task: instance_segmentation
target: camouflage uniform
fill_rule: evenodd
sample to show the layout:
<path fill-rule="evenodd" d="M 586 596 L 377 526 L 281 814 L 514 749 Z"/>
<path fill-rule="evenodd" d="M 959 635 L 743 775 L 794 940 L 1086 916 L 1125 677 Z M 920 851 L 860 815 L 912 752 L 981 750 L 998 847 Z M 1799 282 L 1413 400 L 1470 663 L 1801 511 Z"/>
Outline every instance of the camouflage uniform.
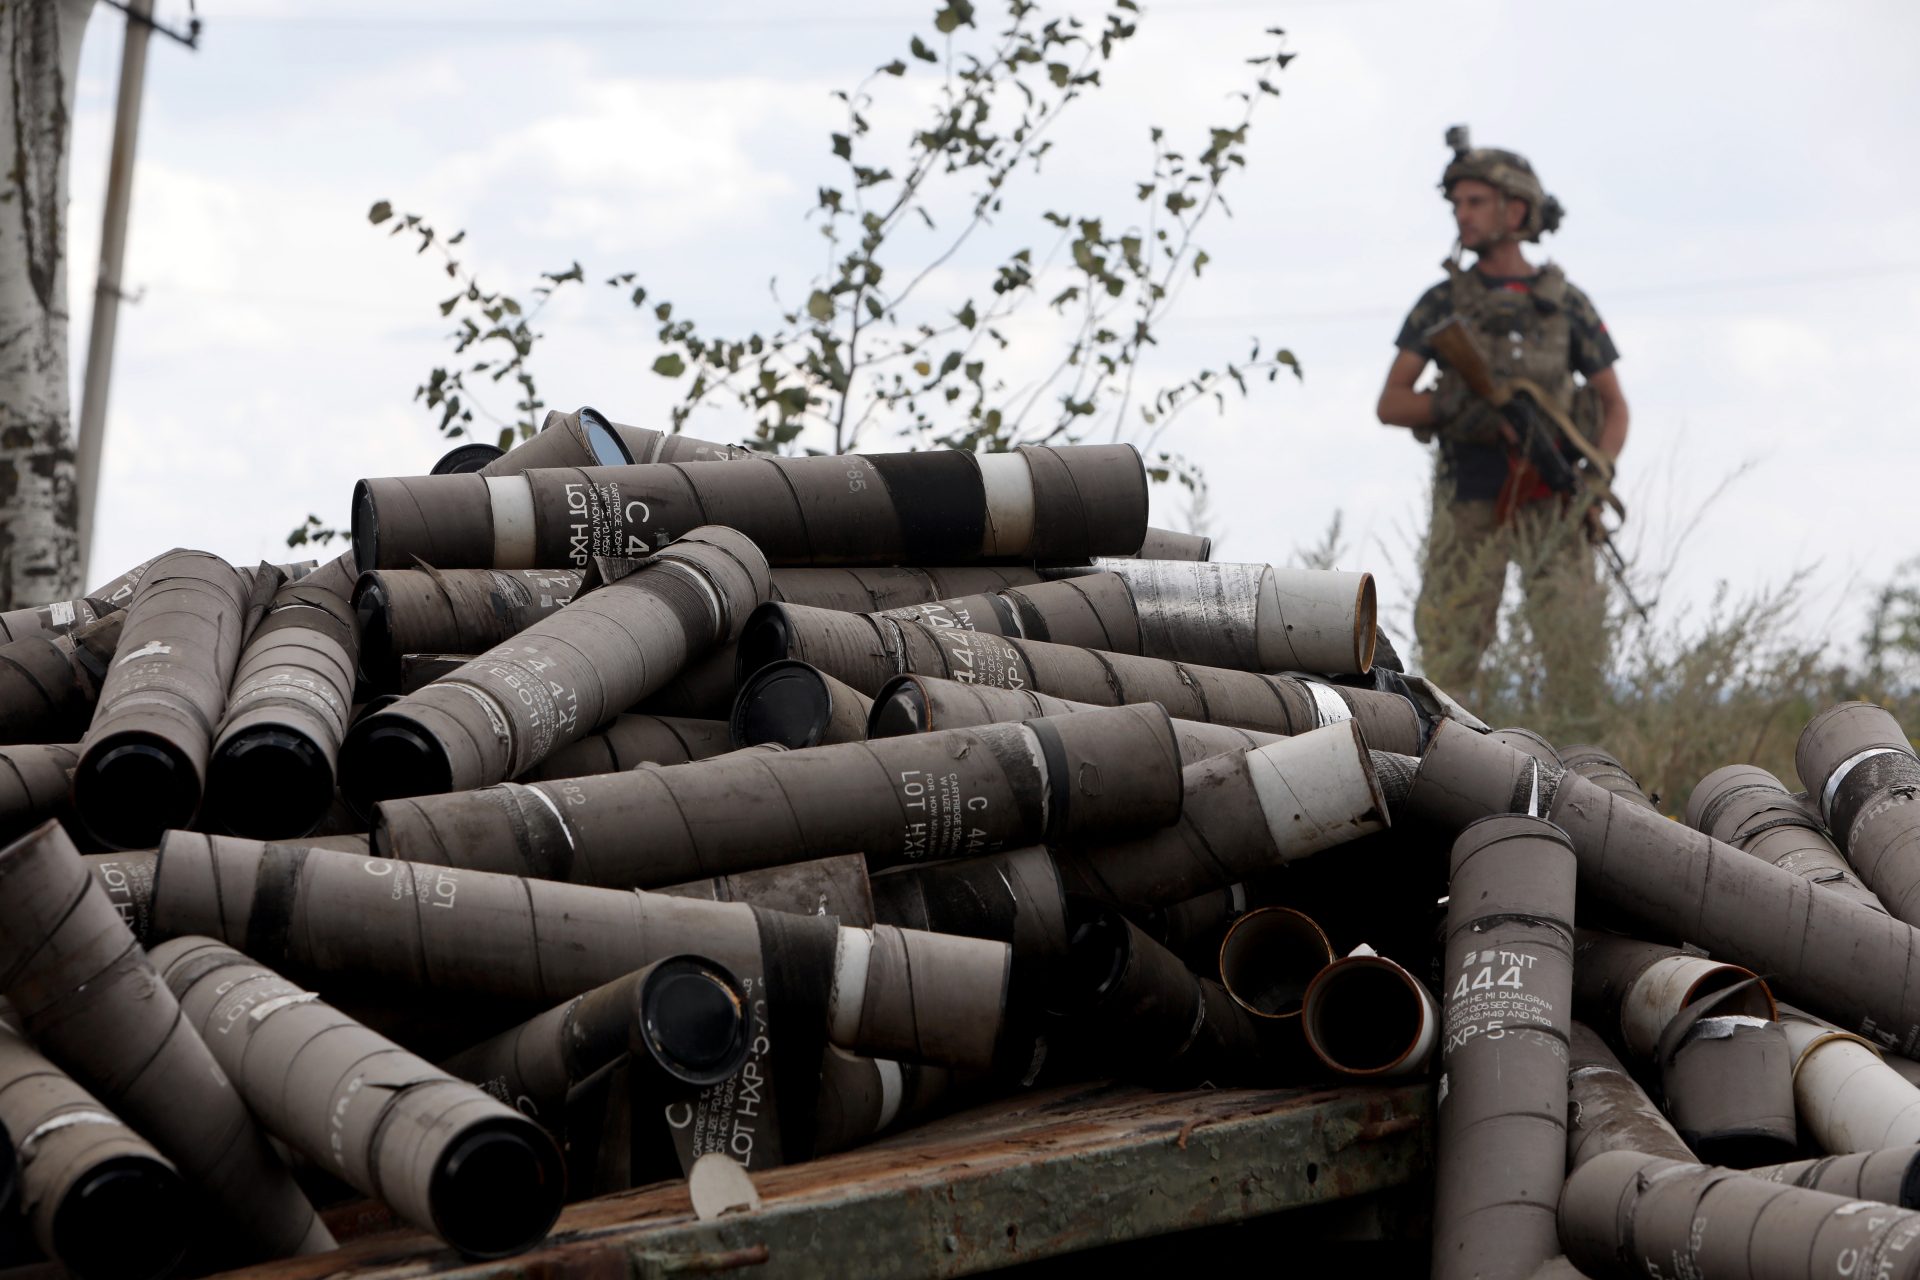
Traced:
<path fill-rule="evenodd" d="M 1434 401 L 1438 447 L 1432 519 L 1415 619 L 1426 674 L 1444 688 L 1464 689 L 1473 682 L 1482 654 L 1494 638 L 1508 563 L 1519 563 L 1529 625 L 1539 641 L 1548 676 L 1562 688 L 1559 702 L 1597 690 L 1606 659 L 1605 600 L 1580 512 L 1552 493 L 1501 441 L 1498 411 L 1468 391 L 1455 374 L 1443 368 Z M 1617 361 L 1618 353 L 1590 300 L 1551 264 L 1526 279 L 1498 279 L 1450 267 L 1450 278 L 1430 288 L 1410 312 L 1395 343 L 1400 350 L 1433 357 L 1422 335 L 1451 315 L 1460 314 L 1472 328 L 1497 377 L 1525 376 L 1535 382 L 1592 438 L 1598 432 L 1600 413 L 1591 389 L 1575 385 L 1574 373 L 1587 379 Z"/>

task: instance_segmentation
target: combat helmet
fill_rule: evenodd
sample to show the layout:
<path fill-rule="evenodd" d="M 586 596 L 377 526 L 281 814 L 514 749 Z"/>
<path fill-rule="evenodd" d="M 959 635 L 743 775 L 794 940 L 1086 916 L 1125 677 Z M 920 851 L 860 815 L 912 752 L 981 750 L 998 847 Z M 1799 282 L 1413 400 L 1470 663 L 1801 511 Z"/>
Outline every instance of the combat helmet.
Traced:
<path fill-rule="evenodd" d="M 1468 126 L 1457 125 L 1447 129 L 1446 140 L 1455 155 L 1444 171 L 1440 186 L 1443 194 L 1450 196 L 1453 185 L 1464 178 L 1486 182 L 1508 198 L 1524 201 L 1529 211 L 1518 233 L 1523 241 L 1537 243 L 1542 234 L 1556 230 L 1565 212 L 1556 197 L 1547 193 L 1528 161 L 1517 153 L 1501 149 L 1471 147 Z"/>

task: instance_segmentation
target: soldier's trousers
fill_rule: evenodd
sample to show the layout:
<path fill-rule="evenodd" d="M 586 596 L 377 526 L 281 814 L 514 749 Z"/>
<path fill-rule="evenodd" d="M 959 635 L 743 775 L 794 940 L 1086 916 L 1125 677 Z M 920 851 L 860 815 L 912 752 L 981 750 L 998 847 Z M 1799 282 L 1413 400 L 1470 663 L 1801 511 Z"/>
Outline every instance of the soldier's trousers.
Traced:
<path fill-rule="evenodd" d="M 1578 516 L 1554 498 L 1523 505 L 1503 524 L 1496 521 L 1494 501 L 1446 501 L 1437 487 L 1415 620 L 1424 674 L 1448 692 L 1466 693 L 1475 682 L 1482 656 L 1495 637 L 1509 563 L 1518 564 L 1524 596 L 1524 615 L 1545 669 L 1547 697 L 1570 714 L 1582 717 L 1598 705 L 1609 648 L 1605 617 L 1606 593 L 1596 574 L 1595 553 Z"/>

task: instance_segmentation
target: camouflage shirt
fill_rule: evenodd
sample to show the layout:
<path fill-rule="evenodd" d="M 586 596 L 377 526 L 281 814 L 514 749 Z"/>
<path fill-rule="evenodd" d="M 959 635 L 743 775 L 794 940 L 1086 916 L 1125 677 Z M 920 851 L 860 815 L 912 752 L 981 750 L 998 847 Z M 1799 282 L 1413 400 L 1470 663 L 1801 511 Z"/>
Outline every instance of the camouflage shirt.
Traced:
<path fill-rule="evenodd" d="M 1453 479 L 1455 500 L 1488 500 L 1496 498 L 1507 481 L 1510 455 L 1503 446 L 1452 442 L 1440 440 L 1442 469 Z M 1603 321 L 1587 295 L 1569 282 L 1564 297 L 1570 323 L 1569 365 L 1584 379 L 1612 366 L 1620 357 Z M 1444 280 L 1425 291 L 1406 318 L 1395 341 L 1398 349 L 1432 359 L 1433 355 L 1422 336 L 1452 312 L 1449 282 Z M 1475 270 L 1468 273 L 1486 287 L 1526 292 L 1531 278 L 1489 277 Z"/>

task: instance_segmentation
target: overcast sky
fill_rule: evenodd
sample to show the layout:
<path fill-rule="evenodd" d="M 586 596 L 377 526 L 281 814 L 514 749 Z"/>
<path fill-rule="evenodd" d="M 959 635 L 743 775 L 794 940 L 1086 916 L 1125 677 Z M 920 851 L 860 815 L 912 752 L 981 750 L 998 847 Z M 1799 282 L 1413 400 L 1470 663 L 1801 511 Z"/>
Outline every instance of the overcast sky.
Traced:
<path fill-rule="evenodd" d="M 1920 411 L 1909 370 L 1920 342 L 1920 168 L 1911 163 L 1920 124 L 1920 7 L 1907 3 L 1608 3 L 1160 0 L 1093 96 L 1064 118 L 1046 174 L 1012 201 L 995 235 L 931 284 L 935 297 L 964 298 L 994 253 L 1041 239 L 1036 213 L 1055 206 L 1131 219 L 1151 124 L 1197 139 L 1236 112 L 1226 97 L 1277 24 L 1298 56 L 1257 118 L 1232 209 L 1202 234 L 1213 263 L 1183 296 L 1145 381 L 1170 381 L 1260 338 L 1288 345 L 1306 370 L 1226 408 L 1188 414 L 1172 440 L 1208 470 L 1218 558 L 1284 561 L 1344 512 L 1350 566 L 1379 574 L 1383 609 L 1402 619 L 1415 586 L 1407 546 L 1423 519 L 1431 455 L 1372 416 L 1398 324 L 1451 244 L 1451 219 L 1436 190 L 1448 124 L 1470 122 L 1477 142 L 1523 150 L 1569 214 L 1542 248 L 1591 294 L 1616 340 L 1634 427 L 1621 472 L 1632 548 L 1679 560 L 1667 603 L 1701 608 L 1719 581 L 1750 592 L 1817 562 L 1829 586 L 1802 625 L 1852 641 L 1865 587 L 1917 551 L 1912 504 Z M 93 580 L 176 543 L 238 559 L 283 558 L 283 533 L 310 511 L 343 521 L 355 478 L 423 470 L 445 447 L 411 392 L 445 350 L 444 276 L 366 222 L 376 198 L 467 231 L 486 284 L 514 289 L 577 258 L 592 279 L 628 269 L 707 328 L 746 332 L 776 323 L 766 282 L 802 287 L 821 256 L 805 211 L 836 170 L 826 139 L 841 117 L 830 93 L 899 55 L 934 6 L 783 3 L 370 3 L 363 0 L 199 0 L 206 31 L 198 53 L 156 39 L 150 53 L 125 285 L 142 299 L 122 312 Z M 657 425 L 669 401 L 650 328 L 600 288 L 556 300 L 535 365 L 548 402 Z M 83 363 L 123 18 L 100 5 L 84 49 L 74 136 L 71 265 L 75 386 Z M 914 86 L 899 81 L 875 128 L 910 128 Z M 696 421 L 696 434 L 735 438 L 746 428 L 720 417 Z M 1156 497 L 1156 522 L 1182 524 L 1178 493 Z M 1703 515 L 1699 505 L 1742 465 L 1748 471 Z M 162 20 L 184 20 L 181 0 L 159 0 Z"/>

